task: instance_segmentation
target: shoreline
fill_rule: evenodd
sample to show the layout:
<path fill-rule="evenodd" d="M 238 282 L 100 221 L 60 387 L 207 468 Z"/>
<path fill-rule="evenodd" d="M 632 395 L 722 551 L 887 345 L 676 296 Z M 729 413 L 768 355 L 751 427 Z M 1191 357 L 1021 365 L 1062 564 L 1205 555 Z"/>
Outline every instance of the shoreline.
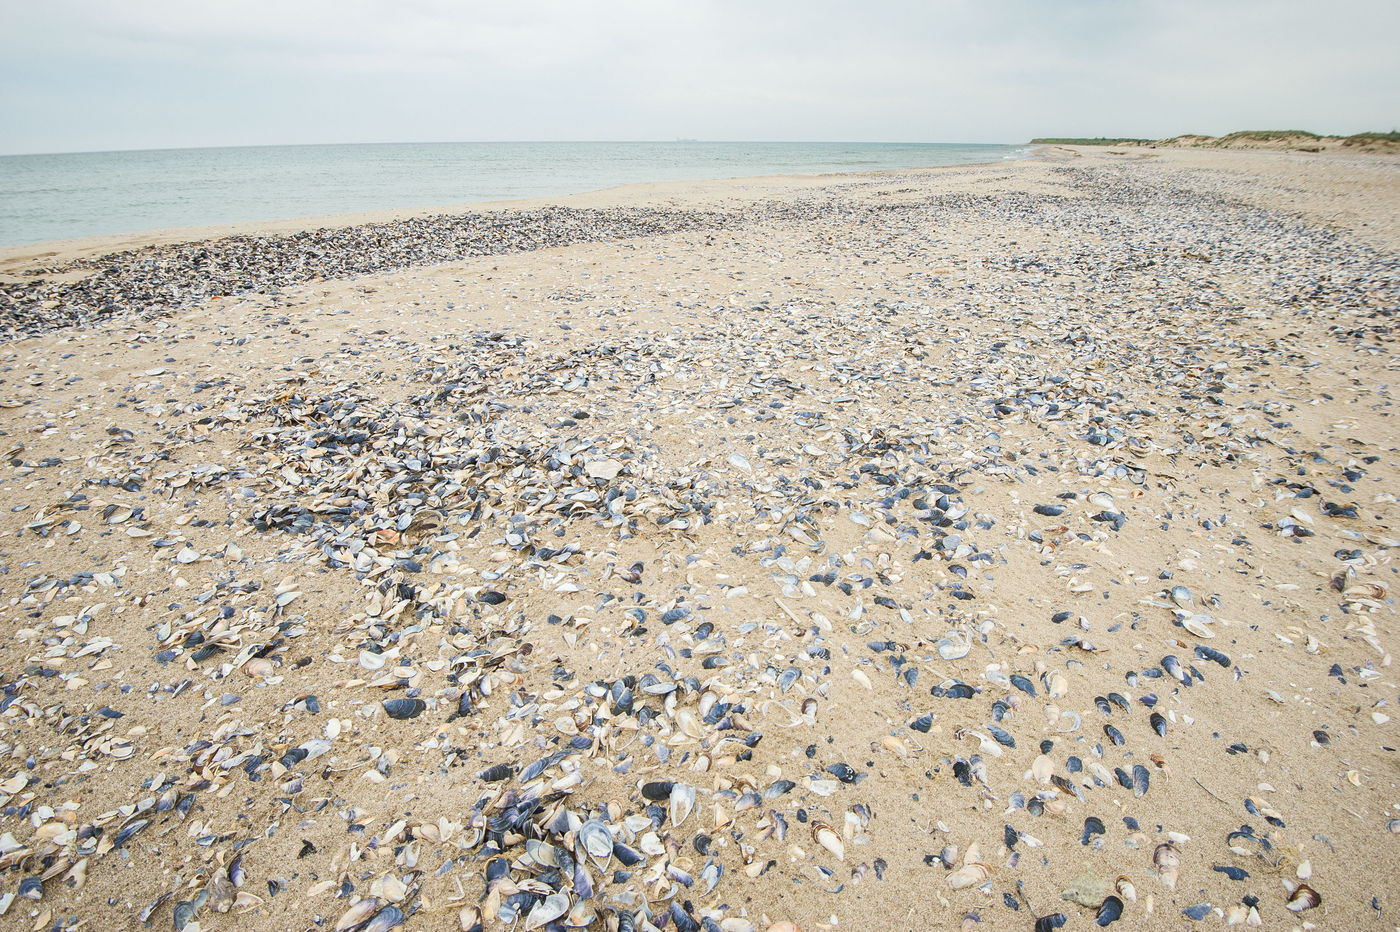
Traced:
<path fill-rule="evenodd" d="M 0 246 L 0 263 L 6 263 L 9 250 L 54 245 L 80 245 L 89 239 L 109 239 L 145 242 L 152 236 L 163 239 L 171 235 L 196 235 L 200 238 L 242 230 L 266 230 L 283 232 L 305 228 L 307 224 L 326 223 L 338 225 L 367 222 L 376 218 L 395 218 L 416 217 L 428 213 L 474 209 L 495 209 L 499 206 L 553 204 L 580 197 L 586 199 L 633 186 L 664 185 L 720 185 L 731 182 L 776 181 L 780 179 L 815 179 L 844 174 L 861 174 L 861 169 L 849 171 L 778 172 L 774 174 L 744 175 L 716 175 L 709 178 L 656 181 L 649 179 L 618 183 L 553 195 L 449 202 L 430 206 L 345 211 L 341 213 L 317 214 L 211 224 L 201 224 L 127 231 Z M 922 171 L 917 168 L 891 168 L 878 171 Z M 984 160 L 965 163 L 970 165 L 998 163 Z M 1026 148 L 988 144 L 987 148 Z"/>
<path fill-rule="evenodd" d="M 1187 923 L 1368 928 L 1400 908 L 1392 883 L 1400 820 L 1394 793 L 1400 436 L 1393 388 L 1400 159 L 1177 150 L 1162 154 L 1069 151 L 1015 162 L 827 178 L 667 184 L 579 196 L 519 217 L 615 219 L 634 235 L 543 240 L 514 220 L 491 235 L 529 247 L 313 280 L 12 339 L 0 346 L 0 541 L 0 830 L 8 923 L 196 921 L 202 930 L 304 928 L 520 928 L 553 913 L 596 929 L 620 918 L 746 932 L 891 928 L 1025 928 L 1059 912 L 1072 929 L 1121 912 L 1118 928 L 1175 928 Z M 364 251 L 349 238 L 317 268 L 345 268 Z M 432 224 L 404 221 L 403 247 Z"/>
<path fill-rule="evenodd" d="M 775 192 L 821 187 L 841 179 L 877 178 L 883 175 L 945 171 L 1013 164 L 1016 160 L 919 168 L 724 177 L 686 181 L 658 181 L 634 182 L 566 195 L 467 202 L 415 208 L 396 208 L 263 220 L 162 228 L 0 246 L 0 279 L 41 260 L 61 262 L 159 245 L 163 246 L 240 236 L 279 235 L 433 217 L 532 210 L 548 207 L 632 206 L 641 203 L 687 201 L 711 202 L 716 197 L 731 198 L 753 188 Z"/>
<path fill-rule="evenodd" d="M 239 236 L 283 236 L 304 232 L 433 217 L 532 210 L 551 206 L 583 208 L 651 204 L 712 204 L 718 199 L 742 202 L 805 188 L 820 188 L 832 183 L 885 176 L 977 170 L 994 171 L 1001 167 L 1051 158 L 1145 158 L 1202 155 L 1204 164 L 1225 167 L 1215 156 L 1245 161 L 1263 156 L 1285 160 L 1314 159 L 1320 164 L 1357 164 L 1400 168 L 1400 155 L 1336 149 L 1315 153 L 1266 149 L 1218 149 L 1185 147 L 1083 146 L 1036 144 L 1024 159 L 866 172 L 862 171 L 746 176 L 680 181 L 635 182 L 560 196 L 455 203 L 428 207 L 374 210 L 265 220 L 151 229 L 0 246 L 0 281 L 10 280 L 39 264 L 63 263 L 153 246 L 167 246 Z"/>
<path fill-rule="evenodd" d="M 0 311 L 10 335 L 151 309 L 163 314 L 212 296 L 224 297 L 309 281 L 325 275 L 368 274 L 512 250 L 511 242 L 538 235 L 555 245 L 602 236 L 636 234 L 624 216 L 628 211 L 653 214 L 639 227 L 640 235 L 655 235 L 671 216 L 678 229 L 698 223 L 724 224 L 726 216 L 807 192 L 906 181 L 915 185 L 962 174 L 998 178 L 1012 166 L 1088 159 L 1092 164 L 1163 158 L 1163 153 L 1110 148 L 1045 145 L 1031 150 L 1025 159 L 929 168 L 630 184 L 559 198 L 533 198 L 440 208 L 375 211 L 275 221 L 167 229 L 0 248 Z M 1300 154 L 1233 150 L 1226 152 L 1184 149 L 1166 159 L 1175 169 L 1232 171 L 1231 164 L 1272 165 L 1276 181 L 1267 193 L 1297 195 L 1301 173 L 1324 169 L 1350 185 L 1344 195 L 1334 188 L 1325 206 L 1329 224 L 1346 223 L 1338 205 L 1349 204 L 1360 214 L 1348 232 L 1392 246 L 1400 237 L 1400 219 L 1380 208 L 1376 185 L 1400 184 L 1400 157 L 1357 153 L 1324 157 L 1316 163 L 1299 162 Z M 404 258 L 318 268 L 319 256 L 351 249 L 350 240 L 377 254 L 384 248 Z M 99 262 L 124 256 L 156 263 L 161 271 L 132 282 L 117 264 Z M 551 215 L 568 217 L 562 235 L 549 231 Z M 444 237 L 456 243 L 423 250 L 423 240 Z M 1316 206 L 1301 199 L 1295 206 L 1306 214 Z M 601 218 L 599 230 L 587 230 L 589 218 Z M 1369 188 L 1355 182 L 1358 172 L 1373 183 Z M 522 227 L 515 236 L 505 232 L 513 225 Z"/>

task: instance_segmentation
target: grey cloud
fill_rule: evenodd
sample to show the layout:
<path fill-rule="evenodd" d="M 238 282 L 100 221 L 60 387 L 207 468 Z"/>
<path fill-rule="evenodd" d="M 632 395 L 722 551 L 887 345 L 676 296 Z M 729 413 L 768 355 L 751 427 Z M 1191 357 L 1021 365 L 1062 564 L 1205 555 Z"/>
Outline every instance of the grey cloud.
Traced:
<path fill-rule="evenodd" d="M 196 145 L 399 140 L 741 138 L 1016 142 L 1040 134 L 1123 134 L 1153 136 L 1287 125 L 1335 133 L 1400 125 L 1400 60 L 1388 47 L 1400 28 L 1400 5 L 1390 0 L 1340 0 L 1327 6 L 1298 2 L 1140 2 L 1016 0 L 740 2 L 728 0 L 480 3 L 293 0 L 211 3 L 0 0 L 6 29 L 0 39 L 0 152 Z"/>

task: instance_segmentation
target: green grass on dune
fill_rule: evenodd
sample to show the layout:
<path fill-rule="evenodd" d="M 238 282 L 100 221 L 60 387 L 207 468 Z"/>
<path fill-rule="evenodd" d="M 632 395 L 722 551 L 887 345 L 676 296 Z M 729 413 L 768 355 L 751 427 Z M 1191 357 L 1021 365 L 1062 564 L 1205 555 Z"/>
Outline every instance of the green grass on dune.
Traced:
<path fill-rule="evenodd" d="M 1394 131 L 1387 132 L 1367 132 L 1354 134 L 1343 139 L 1343 145 L 1367 144 L 1384 142 L 1389 143 L 1400 143 L 1400 131 Z"/>
<path fill-rule="evenodd" d="M 1253 130 L 1249 131 L 1237 131 L 1218 138 L 1223 143 L 1238 141 L 1269 141 L 1284 140 L 1299 137 L 1311 139 L 1322 139 L 1320 135 L 1305 130 Z"/>
<path fill-rule="evenodd" d="M 1321 141 L 1340 140 L 1343 146 L 1361 146 L 1400 143 L 1400 131 L 1356 133 L 1345 137 L 1320 135 L 1311 131 L 1292 129 L 1288 130 L 1256 130 L 1236 131 L 1220 137 L 1213 137 L 1202 134 L 1190 134 L 1159 140 L 1124 137 L 1038 137 L 1030 140 L 1030 144 L 1097 146 L 1128 144 L 1168 144 L 1178 141 L 1190 141 L 1193 145 L 1226 147 L 1235 144 L 1299 141 Z"/>

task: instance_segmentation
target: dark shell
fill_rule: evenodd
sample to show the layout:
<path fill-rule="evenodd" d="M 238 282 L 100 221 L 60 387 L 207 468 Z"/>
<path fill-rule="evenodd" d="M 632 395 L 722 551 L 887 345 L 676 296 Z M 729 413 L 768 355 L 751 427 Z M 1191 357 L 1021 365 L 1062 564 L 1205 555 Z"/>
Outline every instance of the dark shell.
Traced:
<path fill-rule="evenodd" d="M 173 926 L 176 932 L 180 932 L 193 920 L 195 913 L 195 908 L 192 902 L 188 901 L 180 901 L 176 905 L 173 911 L 172 918 Z"/>
<path fill-rule="evenodd" d="M 1105 927 L 1121 918 L 1123 910 L 1123 901 L 1116 896 L 1108 896 L 1098 909 L 1096 916 L 1096 924 L 1101 927 Z"/>
<path fill-rule="evenodd" d="M 150 821 L 143 819 L 137 819 L 120 830 L 115 836 L 113 840 L 113 849 L 119 849 L 148 826 Z"/>
<path fill-rule="evenodd" d="M 484 782 L 489 783 L 500 782 L 512 778 L 515 772 L 513 767 L 509 764 L 496 764 L 485 769 L 478 774 L 478 778 Z"/>
<path fill-rule="evenodd" d="M 386 932 L 403 924 L 406 918 L 403 912 L 392 904 L 381 909 L 365 926 L 363 932 Z"/>
<path fill-rule="evenodd" d="M 1145 766 L 1141 764 L 1134 764 L 1132 772 L 1132 777 L 1134 796 L 1139 797 L 1144 796 L 1148 791 L 1150 783 L 1150 779 L 1149 772 Z"/>
<path fill-rule="evenodd" d="M 790 780 L 783 779 L 777 781 L 771 785 L 764 791 L 763 796 L 764 800 L 771 800 L 787 793 L 795 788 L 796 784 Z"/>
<path fill-rule="evenodd" d="M 1223 667 L 1227 668 L 1231 666 L 1231 660 L 1229 656 L 1214 648 L 1204 645 L 1198 645 L 1195 648 L 1194 653 L 1198 658 L 1215 662 Z"/>
<path fill-rule="evenodd" d="M 995 725 L 988 725 L 987 727 L 990 734 L 998 743 L 1010 748 L 1015 748 L 1016 744 L 1014 739 L 1007 731 Z"/>
<path fill-rule="evenodd" d="M 426 707 L 426 703 L 420 699 L 396 698 L 385 700 L 381 703 L 389 717 L 393 719 L 410 719 L 418 716 Z"/>
<path fill-rule="evenodd" d="M 645 859 L 643 855 L 620 841 L 615 841 L 613 847 L 613 855 L 626 867 L 633 867 L 643 863 Z M 699 845 L 700 838 L 705 836 L 697 836 L 695 843 Z M 707 853 L 702 850 L 702 854 Z"/>
<path fill-rule="evenodd" d="M 644 784 L 641 788 L 642 796 L 646 799 L 656 802 L 669 800 L 674 783 L 670 781 L 653 781 Z"/>

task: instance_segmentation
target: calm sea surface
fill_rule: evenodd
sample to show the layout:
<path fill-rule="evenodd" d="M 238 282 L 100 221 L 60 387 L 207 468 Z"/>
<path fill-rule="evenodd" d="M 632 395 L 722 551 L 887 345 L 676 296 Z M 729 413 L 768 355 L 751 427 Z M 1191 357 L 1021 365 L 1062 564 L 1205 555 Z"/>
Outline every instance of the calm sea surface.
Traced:
<path fill-rule="evenodd" d="M 935 144 L 665 142 L 658 143 L 455 143 L 276 146 L 0 156 L 0 245 L 171 227 L 291 218 L 380 209 L 434 207 L 480 201 L 566 195 L 628 183 L 843 171 L 864 171 L 1000 161 L 1022 156 L 1027 146 Z"/>

